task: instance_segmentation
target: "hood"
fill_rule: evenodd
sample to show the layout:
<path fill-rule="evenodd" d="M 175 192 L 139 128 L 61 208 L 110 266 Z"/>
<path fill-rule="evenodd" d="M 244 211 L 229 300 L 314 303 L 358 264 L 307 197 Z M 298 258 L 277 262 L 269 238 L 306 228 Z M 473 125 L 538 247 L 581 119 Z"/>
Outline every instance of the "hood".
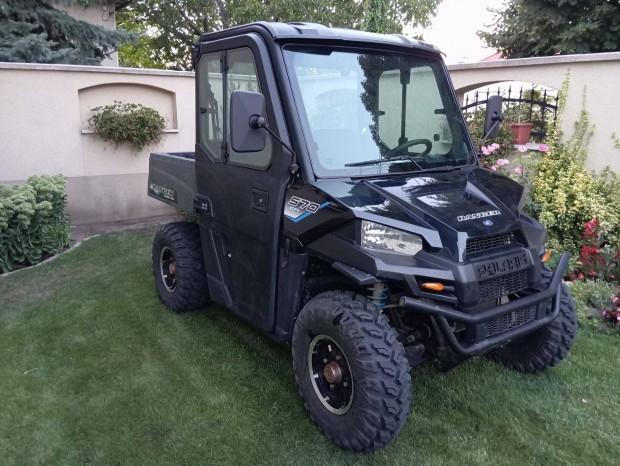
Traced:
<path fill-rule="evenodd" d="M 505 176 L 476 167 L 437 173 L 422 173 L 416 176 L 406 175 L 398 177 L 344 181 L 319 180 L 314 185 L 331 197 L 353 210 L 356 216 L 421 233 L 432 247 L 451 247 L 454 256 L 458 256 L 457 244 L 462 244 L 470 237 L 487 236 L 519 229 L 518 212 L 519 203 L 523 193 L 523 187 Z"/>

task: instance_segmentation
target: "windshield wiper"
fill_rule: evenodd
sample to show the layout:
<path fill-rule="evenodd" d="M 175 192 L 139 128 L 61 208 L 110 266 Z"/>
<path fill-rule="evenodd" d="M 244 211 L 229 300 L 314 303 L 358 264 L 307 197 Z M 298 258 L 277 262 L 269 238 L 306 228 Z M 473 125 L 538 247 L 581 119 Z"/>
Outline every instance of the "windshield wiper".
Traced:
<path fill-rule="evenodd" d="M 464 168 L 472 165 L 443 165 L 445 166 L 431 167 L 427 168 L 421 171 L 426 172 L 434 171 L 439 172 L 446 172 Z"/>
<path fill-rule="evenodd" d="M 413 156 L 407 156 L 403 155 L 401 156 L 397 156 L 389 158 L 376 159 L 345 164 L 345 167 L 357 167 L 375 165 L 388 162 L 395 161 L 399 161 L 406 160 L 410 161 L 416 165 L 419 170 L 423 170 L 421 166 L 415 159 Z"/>

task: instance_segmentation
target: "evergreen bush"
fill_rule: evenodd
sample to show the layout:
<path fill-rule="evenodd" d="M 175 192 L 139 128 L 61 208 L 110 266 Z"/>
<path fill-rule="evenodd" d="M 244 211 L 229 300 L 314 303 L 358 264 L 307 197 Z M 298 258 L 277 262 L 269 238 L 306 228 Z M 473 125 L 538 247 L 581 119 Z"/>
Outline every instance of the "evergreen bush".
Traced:
<path fill-rule="evenodd" d="M 134 39 L 134 35 L 124 31 L 111 31 L 87 22 L 75 19 L 66 12 L 55 7 L 59 5 L 70 6 L 76 4 L 85 8 L 97 3 L 105 3 L 98 0 L 4 0 L 0 2 L 0 62 L 49 63 L 92 65 L 99 65 L 103 59 L 115 52 L 120 44 Z"/>
<path fill-rule="evenodd" d="M 67 202 L 64 190 L 67 181 L 62 175 L 50 176 L 31 176 L 24 185 L 8 185 L 0 183 L 0 273 L 9 271 L 19 264 L 28 265 L 40 262 L 45 256 L 53 254 L 63 249 L 69 242 L 69 223 L 64 211 Z"/>

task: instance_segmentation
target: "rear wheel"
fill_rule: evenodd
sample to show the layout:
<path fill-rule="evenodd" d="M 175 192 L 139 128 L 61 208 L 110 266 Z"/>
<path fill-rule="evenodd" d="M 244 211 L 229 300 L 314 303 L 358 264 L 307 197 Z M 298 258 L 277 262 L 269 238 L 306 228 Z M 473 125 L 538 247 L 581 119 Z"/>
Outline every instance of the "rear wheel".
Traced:
<path fill-rule="evenodd" d="M 326 437 L 342 448 L 353 451 L 372 451 L 384 446 L 399 434 L 407 419 L 411 398 L 411 381 L 408 362 L 404 356 L 404 350 L 386 316 L 364 298 L 351 292 L 328 292 L 319 295 L 308 302 L 298 317 L 293 334 L 293 358 L 296 380 L 302 398 L 311 418 Z"/>
<path fill-rule="evenodd" d="M 562 284 L 560 290 L 560 308 L 558 316 L 544 327 L 536 331 L 519 341 L 502 347 L 487 355 L 488 358 L 503 365 L 508 368 L 523 373 L 533 373 L 542 371 L 557 365 L 567 356 L 576 338 L 577 322 L 575 303 L 566 285 Z M 551 272 L 544 272 L 543 278 L 546 282 L 551 282 Z"/>
<path fill-rule="evenodd" d="M 177 222 L 163 225 L 157 232 L 154 239 L 152 251 L 153 273 L 158 293 L 163 303 L 170 309 L 176 312 L 182 312 L 204 306 L 209 302 L 208 286 L 204 266 L 198 225 L 187 222 Z"/>

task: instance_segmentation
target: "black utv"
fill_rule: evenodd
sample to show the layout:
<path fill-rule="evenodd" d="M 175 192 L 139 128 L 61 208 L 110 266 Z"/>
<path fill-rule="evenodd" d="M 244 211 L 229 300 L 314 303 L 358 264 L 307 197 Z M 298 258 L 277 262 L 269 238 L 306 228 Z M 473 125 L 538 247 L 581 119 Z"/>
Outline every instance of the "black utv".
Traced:
<path fill-rule="evenodd" d="M 382 448 L 401 431 L 410 412 L 412 366 L 432 360 L 440 370 L 448 370 L 472 356 L 484 355 L 515 371 L 531 373 L 548 369 L 567 357 L 577 330 L 574 302 L 562 282 L 569 256 L 563 253 L 554 273 L 545 266 L 545 232 L 541 224 L 520 212 L 524 188 L 503 175 L 481 168 L 441 55 L 436 47 L 398 35 L 381 35 L 304 23 L 266 23 L 260 22 L 204 35 L 192 50 L 196 76 L 196 146 L 192 153 L 155 153 L 150 156 L 148 195 L 196 215 L 198 223 L 178 222 L 162 226 L 153 243 L 154 276 L 159 294 L 166 306 L 177 312 L 203 307 L 213 302 L 223 305 L 277 341 L 291 344 L 295 377 L 306 408 L 321 431 L 338 446 L 355 452 Z M 501 117 L 497 108 L 488 109 L 486 127 L 493 134 Z"/>

